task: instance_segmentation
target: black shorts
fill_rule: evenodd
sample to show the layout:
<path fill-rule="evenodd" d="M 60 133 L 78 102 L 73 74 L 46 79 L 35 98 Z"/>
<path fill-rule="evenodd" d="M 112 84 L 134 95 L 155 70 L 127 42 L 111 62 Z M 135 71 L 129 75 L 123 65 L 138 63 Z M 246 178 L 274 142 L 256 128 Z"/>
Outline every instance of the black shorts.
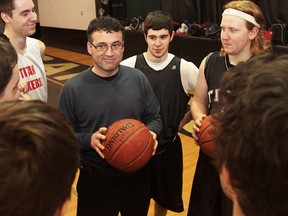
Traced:
<path fill-rule="evenodd" d="M 117 216 L 120 211 L 122 216 L 146 216 L 148 212 L 151 196 L 150 173 L 151 169 L 149 165 L 143 168 L 139 171 L 132 175 L 124 177 L 112 177 L 103 175 L 91 170 L 91 167 L 80 169 L 80 173 L 77 185 L 78 199 L 77 216 Z"/>
<path fill-rule="evenodd" d="M 192 187 L 190 197 L 189 207 L 188 212 L 188 216 L 232 216 L 232 202 L 225 195 L 222 190 L 220 182 L 219 174 L 215 164 L 215 160 L 208 157 L 200 151 L 195 173 Z"/>
<path fill-rule="evenodd" d="M 181 212 L 184 210 L 183 205 L 182 195 L 183 175 L 183 159 L 182 146 L 181 141 L 179 136 L 177 135 L 175 139 L 172 143 L 169 143 L 166 150 L 159 154 L 154 156 L 151 161 L 152 163 L 152 198 L 162 207 L 175 212 Z"/>

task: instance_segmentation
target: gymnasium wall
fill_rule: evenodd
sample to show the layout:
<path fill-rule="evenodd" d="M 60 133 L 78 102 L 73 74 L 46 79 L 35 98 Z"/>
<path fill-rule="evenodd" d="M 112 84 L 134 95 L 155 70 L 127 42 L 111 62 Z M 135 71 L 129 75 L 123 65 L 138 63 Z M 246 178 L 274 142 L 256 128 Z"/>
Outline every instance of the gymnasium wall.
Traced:
<path fill-rule="evenodd" d="M 96 17 L 96 0 L 38 0 L 38 16 L 40 21 L 41 26 L 46 27 L 50 27 L 67 29 L 71 29 L 86 30 L 88 25 L 90 21 Z"/>

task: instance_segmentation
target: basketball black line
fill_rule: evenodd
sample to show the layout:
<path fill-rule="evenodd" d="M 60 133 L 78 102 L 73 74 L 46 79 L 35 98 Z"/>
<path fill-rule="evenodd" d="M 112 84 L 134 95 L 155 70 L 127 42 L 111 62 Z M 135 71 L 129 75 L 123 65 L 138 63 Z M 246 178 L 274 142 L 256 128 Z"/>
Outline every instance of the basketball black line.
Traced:
<path fill-rule="evenodd" d="M 109 159 L 106 158 L 107 161 L 111 161 L 113 158 L 113 157 L 120 147 L 124 144 L 125 144 L 126 141 L 139 130 L 145 127 L 147 126 L 144 125 L 139 125 L 141 126 L 136 129 L 138 129 L 136 132 L 134 129 L 133 133 L 129 134 L 129 136 L 125 136 L 127 137 L 122 141 L 123 142 L 119 145 L 118 146 L 113 152 L 110 156 Z"/>
<path fill-rule="evenodd" d="M 136 158 L 133 160 L 132 160 L 129 162 L 121 166 L 114 166 L 118 168 L 124 167 L 136 161 L 139 157 L 143 155 L 143 152 L 145 152 L 149 146 L 152 136 L 153 135 L 149 136 L 148 144 L 147 142 L 144 149 L 142 150 L 144 151 L 141 151 L 137 158 Z M 152 158 L 152 155 L 151 156 Z"/>
<path fill-rule="evenodd" d="M 209 126 L 213 124 L 213 123 L 210 122 L 210 124 L 206 125 L 206 127 L 202 129 L 201 128 L 201 132 L 198 136 L 198 142 L 201 136 L 206 130 Z M 201 127 L 202 127 L 202 126 L 201 125 Z"/>

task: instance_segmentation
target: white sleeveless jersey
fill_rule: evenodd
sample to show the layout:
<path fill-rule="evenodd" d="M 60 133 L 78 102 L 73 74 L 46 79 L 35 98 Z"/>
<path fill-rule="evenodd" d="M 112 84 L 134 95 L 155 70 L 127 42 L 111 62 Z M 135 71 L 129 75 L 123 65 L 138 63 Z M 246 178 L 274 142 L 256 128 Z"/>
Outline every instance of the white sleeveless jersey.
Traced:
<path fill-rule="evenodd" d="M 27 38 L 26 42 L 27 48 L 26 46 L 26 51 L 23 55 L 18 53 L 18 65 L 19 69 L 20 79 L 26 83 L 28 87 L 28 93 L 27 93 L 32 99 L 33 100 L 40 100 L 46 102 L 47 102 L 48 89 L 47 88 L 47 80 L 44 65 L 41 57 L 40 48 L 36 39 L 28 37 Z"/>

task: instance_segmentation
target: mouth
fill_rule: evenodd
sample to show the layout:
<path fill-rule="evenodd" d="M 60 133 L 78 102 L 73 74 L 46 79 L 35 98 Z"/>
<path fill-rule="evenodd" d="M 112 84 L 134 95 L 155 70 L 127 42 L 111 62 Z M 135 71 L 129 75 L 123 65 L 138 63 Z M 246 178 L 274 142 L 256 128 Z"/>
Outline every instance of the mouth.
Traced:
<path fill-rule="evenodd" d="M 159 53 L 162 52 L 162 49 L 155 49 L 154 48 L 155 52 Z"/>
<path fill-rule="evenodd" d="M 114 63 L 114 59 L 108 59 L 106 58 L 102 60 L 105 62 L 108 63 Z"/>
<path fill-rule="evenodd" d="M 33 24 L 28 24 L 28 27 L 33 28 L 37 27 L 36 26 L 36 23 L 31 23 Z"/>

